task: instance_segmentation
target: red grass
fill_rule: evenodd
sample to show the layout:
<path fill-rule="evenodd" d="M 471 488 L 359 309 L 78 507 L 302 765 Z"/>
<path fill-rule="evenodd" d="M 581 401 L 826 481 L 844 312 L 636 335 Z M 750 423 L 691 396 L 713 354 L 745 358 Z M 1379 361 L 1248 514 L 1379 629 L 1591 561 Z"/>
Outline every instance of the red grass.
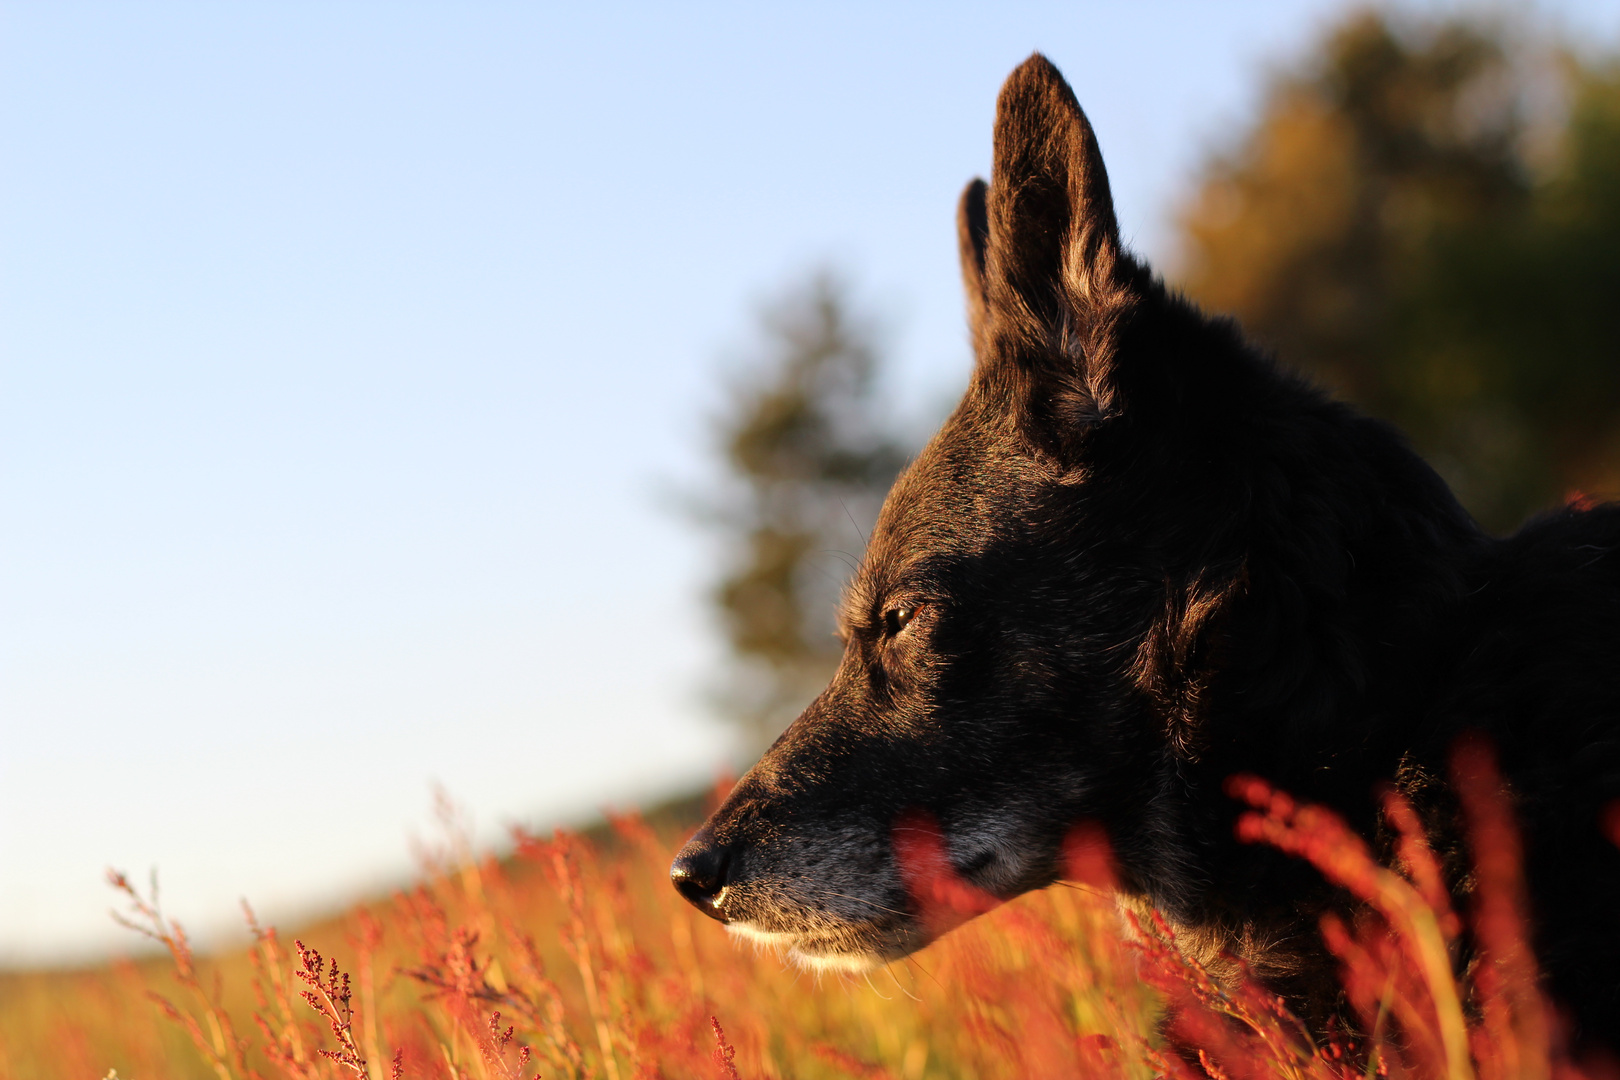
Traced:
<path fill-rule="evenodd" d="M 1322 927 L 1363 1034 L 1316 1041 L 1272 994 L 1242 975 L 1220 978 L 1180 949 L 1175 929 L 1152 910 L 1116 908 L 1111 853 L 1100 829 L 1079 826 L 1065 844 L 1070 885 L 1003 905 L 954 875 L 937 824 L 920 815 L 899 822 L 894 840 L 914 907 L 938 933 L 983 915 L 881 978 L 887 983 L 809 985 L 774 959 L 743 952 L 677 898 L 663 877 L 674 842 L 633 817 L 616 821 L 616 839 L 606 848 L 560 832 L 547 840 L 519 833 L 514 862 L 475 858 L 463 840 L 429 865 L 418 887 L 318 932 L 331 958 L 297 941 L 291 954 L 248 913 L 254 944 L 243 959 L 198 960 L 183 930 L 119 874 L 111 880 L 132 908 L 127 923 L 165 947 L 169 972 L 108 971 L 24 1042 L 0 1025 L 0 1076 L 89 1076 L 115 1064 L 125 1076 L 257 1078 L 644 1078 L 886 1077 L 1087 1077 L 1342 1080 L 1373 1075 L 1420 1080 L 1572 1080 L 1586 1075 L 1564 1053 L 1529 950 L 1517 830 L 1488 750 L 1468 742 L 1458 748 L 1452 780 L 1467 821 L 1477 884 L 1468 913 L 1455 912 L 1414 811 L 1395 794 L 1385 799 L 1385 818 L 1398 837 L 1395 868 L 1379 865 L 1361 839 L 1326 809 L 1300 804 L 1254 777 L 1233 778 L 1230 792 L 1253 808 L 1240 819 L 1240 836 L 1302 857 L 1365 904 L 1353 923 L 1329 917 Z M 1452 962 L 1466 929 L 1480 952 L 1465 983 L 1455 978 Z M 140 983 L 158 1011 L 148 1019 L 126 1005 L 129 984 Z M 1620 843 L 1620 808 L 1610 808 L 1604 824 Z M 95 995 L 121 1004 L 90 1020 Z M 170 1042 L 152 1022 L 171 1025 L 184 1041 Z"/>

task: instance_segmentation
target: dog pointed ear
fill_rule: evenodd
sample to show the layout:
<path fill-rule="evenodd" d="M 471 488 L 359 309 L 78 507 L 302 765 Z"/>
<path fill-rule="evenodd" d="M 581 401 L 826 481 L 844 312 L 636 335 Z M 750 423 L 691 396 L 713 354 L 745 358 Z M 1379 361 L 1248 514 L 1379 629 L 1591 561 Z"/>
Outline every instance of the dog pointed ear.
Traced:
<path fill-rule="evenodd" d="M 1110 188 L 1094 131 L 1060 72 L 1037 52 L 1011 74 L 998 97 L 992 180 L 987 192 L 981 268 L 981 330 L 976 332 L 982 376 L 1023 398 L 1021 407 L 1048 414 L 1049 423 L 1065 429 L 1108 415 L 1113 406 L 1113 344 L 1139 290 L 1140 268 L 1122 249 Z M 962 222 L 969 223 L 973 188 L 963 199 Z"/>
<path fill-rule="evenodd" d="M 976 352 L 983 352 L 986 346 L 987 318 L 987 302 L 985 277 L 988 224 L 986 198 L 987 186 L 982 179 L 974 178 L 964 191 L 958 204 L 957 223 L 958 241 L 970 333 Z"/>

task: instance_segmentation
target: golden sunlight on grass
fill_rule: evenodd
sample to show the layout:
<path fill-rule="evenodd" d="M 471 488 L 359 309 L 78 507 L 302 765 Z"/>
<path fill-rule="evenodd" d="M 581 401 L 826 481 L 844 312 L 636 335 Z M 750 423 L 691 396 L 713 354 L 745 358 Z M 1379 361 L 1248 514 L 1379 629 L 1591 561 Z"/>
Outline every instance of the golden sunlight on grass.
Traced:
<path fill-rule="evenodd" d="M 1400 840 L 1397 869 L 1382 868 L 1338 818 L 1243 777 L 1232 792 L 1255 809 L 1241 823 L 1242 835 L 1303 857 L 1367 904 L 1356 924 L 1326 923 L 1327 940 L 1344 965 L 1346 996 L 1364 1034 L 1314 1041 L 1273 995 L 1241 980 L 1219 980 L 1176 948 L 1174 932 L 1155 912 L 1122 912 L 1110 895 L 1107 850 L 1094 833 L 1077 832 L 1069 847 L 1073 882 L 995 908 L 912 959 L 863 978 L 813 977 L 730 940 L 668 888 L 665 868 L 683 827 L 622 818 L 597 840 L 560 832 L 548 840 L 519 834 L 515 858 L 476 857 L 461 840 L 450 843 L 412 889 L 301 933 L 293 944 L 246 913 L 256 944 L 244 955 L 196 958 L 181 928 L 120 874 L 112 876 L 133 925 L 165 947 L 167 961 L 8 977 L 0 985 L 0 1075 L 22 1078 L 218 1078 L 572 1078 L 729 1077 L 994 1078 L 1065 1076 L 1344 1079 L 1371 1075 L 1451 1080 L 1610 1076 L 1594 1062 L 1579 1069 L 1559 1052 L 1557 1017 L 1538 991 L 1526 937 L 1515 830 L 1489 755 L 1475 746 L 1459 752 L 1454 778 L 1475 845 L 1476 900 L 1466 917 L 1454 912 L 1410 809 L 1392 797 L 1385 816 Z M 914 901 L 925 916 L 953 922 L 988 905 L 951 876 L 935 835 L 915 826 L 903 851 Z M 1468 937 L 1481 952 L 1464 983 L 1451 975 L 1459 943 Z"/>

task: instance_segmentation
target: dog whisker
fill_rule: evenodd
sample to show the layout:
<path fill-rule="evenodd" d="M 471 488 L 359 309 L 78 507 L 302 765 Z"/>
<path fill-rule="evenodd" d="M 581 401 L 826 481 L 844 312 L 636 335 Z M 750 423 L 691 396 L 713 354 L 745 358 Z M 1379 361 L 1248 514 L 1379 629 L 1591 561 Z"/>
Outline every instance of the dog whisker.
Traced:
<path fill-rule="evenodd" d="M 909 918 L 911 913 L 882 905 L 862 897 L 838 892 L 826 892 L 822 895 L 850 900 L 864 904 L 877 910 Z"/>

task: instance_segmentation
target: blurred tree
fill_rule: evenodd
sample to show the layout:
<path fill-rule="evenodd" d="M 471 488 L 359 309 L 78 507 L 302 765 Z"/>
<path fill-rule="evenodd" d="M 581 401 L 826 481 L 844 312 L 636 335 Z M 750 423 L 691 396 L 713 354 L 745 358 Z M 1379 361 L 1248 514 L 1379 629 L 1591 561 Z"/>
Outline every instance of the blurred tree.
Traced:
<path fill-rule="evenodd" d="M 843 649 L 834 635 L 834 608 L 883 498 L 908 454 L 873 401 L 873 386 L 879 364 L 873 319 L 852 311 L 846 288 L 835 276 L 822 271 L 784 294 L 761 313 L 759 340 L 731 384 L 726 409 L 714 419 L 714 435 L 733 483 L 730 496 L 710 514 L 731 549 L 726 571 L 712 593 L 735 661 L 720 699 L 725 709 L 760 746 L 772 739 L 825 687 Z"/>
<path fill-rule="evenodd" d="M 1565 64 L 1569 107 L 1555 154 L 1533 169 L 1525 113 L 1535 80 L 1556 73 L 1513 53 L 1502 30 L 1460 20 L 1422 27 L 1363 12 L 1331 32 L 1306 66 L 1274 82 L 1257 124 L 1234 150 L 1214 160 L 1183 216 L 1183 286 L 1208 307 L 1235 313 L 1250 332 L 1329 386 L 1404 428 L 1484 525 L 1503 530 L 1573 489 L 1620 492 L 1620 338 L 1610 312 L 1620 283 L 1620 82 L 1613 67 Z"/>

